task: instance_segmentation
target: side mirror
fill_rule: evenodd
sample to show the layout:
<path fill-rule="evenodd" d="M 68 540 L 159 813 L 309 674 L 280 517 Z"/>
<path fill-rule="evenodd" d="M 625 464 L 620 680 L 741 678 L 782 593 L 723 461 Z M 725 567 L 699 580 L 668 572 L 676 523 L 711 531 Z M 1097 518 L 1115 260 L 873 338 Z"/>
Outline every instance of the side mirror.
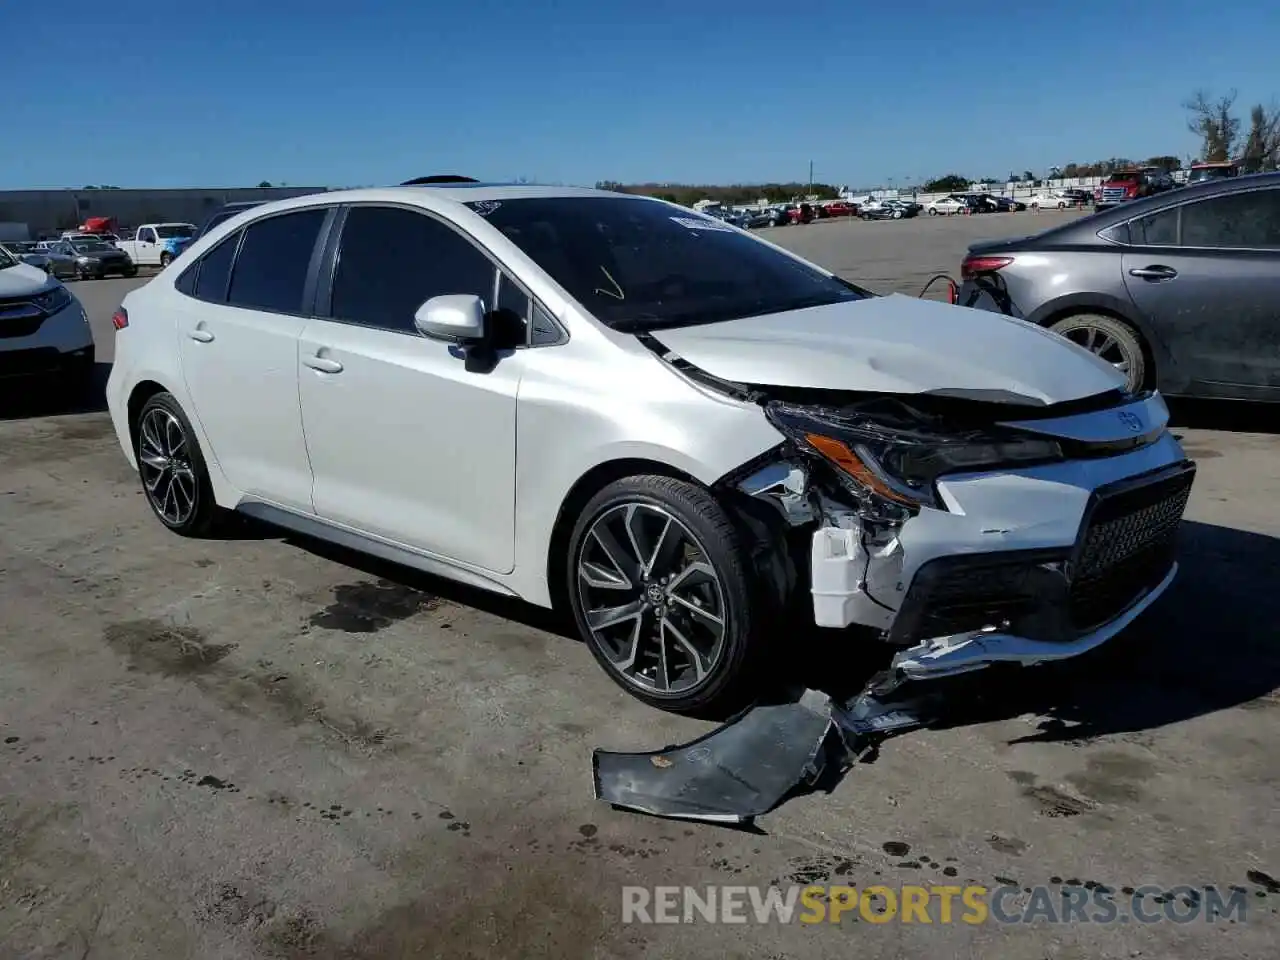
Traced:
<path fill-rule="evenodd" d="M 434 297 L 426 301 L 414 314 L 415 328 L 425 336 L 458 344 L 468 344 L 483 340 L 486 332 L 486 310 L 481 298 L 472 294 L 454 294 Z"/>

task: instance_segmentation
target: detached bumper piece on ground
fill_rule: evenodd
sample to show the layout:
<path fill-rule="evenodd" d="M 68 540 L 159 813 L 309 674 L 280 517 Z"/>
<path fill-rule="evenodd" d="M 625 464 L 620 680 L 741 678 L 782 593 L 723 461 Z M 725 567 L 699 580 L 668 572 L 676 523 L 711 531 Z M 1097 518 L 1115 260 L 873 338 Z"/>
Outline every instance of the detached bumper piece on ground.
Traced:
<path fill-rule="evenodd" d="M 755 706 L 709 734 L 684 745 L 674 745 L 658 751 L 639 753 L 592 752 L 595 797 L 619 808 L 664 817 L 744 826 L 772 809 L 793 792 L 815 786 L 825 774 L 842 772 L 885 736 L 927 724 L 932 708 L 927 698 L 893 700 L 890 695 L 902 681 L 879 678 L 847 704 L 837 704 L 820 691 L 806 690 L 796 702 Z"/>

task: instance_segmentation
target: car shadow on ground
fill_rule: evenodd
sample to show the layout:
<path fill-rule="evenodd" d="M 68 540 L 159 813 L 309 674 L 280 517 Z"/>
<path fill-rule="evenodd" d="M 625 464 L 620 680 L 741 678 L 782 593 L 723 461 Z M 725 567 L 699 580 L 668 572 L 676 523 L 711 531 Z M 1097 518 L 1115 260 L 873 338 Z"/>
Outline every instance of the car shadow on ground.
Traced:
<path fill-rule="evenodd" d="M 1178 577 L 1165 595 L 1127 631 L 1092 653 L 1059 663 L 1027 668 L 1008 666 L 901 688 L 897 694 L 940 693 L 940 708 L 927 725 L 937 728 L 968 725 L 1031 715 L 1039 718 L 1037 730 L 1012 742 L 1084 742 L 1102 737 L 1151 730 L 1233 707 L 1280 708 L 1275 692 L 1280 688 L 1280 598 L 1272 584 L 1280 559 L 1280 538 L 1185 520 L 1182 528 Z M 854 642 L 840 650 L 838 634 L 824 639 L 826 650 L 813 649 L 794 679 L 841 699 L 854 695 L 870 675 L 887 664 L 888 654 Z"/>
<path fill-rule="evenodd" d="M 1273 695 L 1280 687 L 1280 642 L 1274 625 L 1280 621 L 1280 594 L 1270 587 L 1271 572 L 1280 567 L 1280 538 L 1186 520 L 1182 529 L 1178 577 L 1166 595 L 1127 631 L 1094 652 L 1062 663 L 1029 668 L 1003 667 L 902 688 L 900 694 L 938 693 L 942 707 L 928 725 L 935 727 L 961 726 L 1032 715 L 1040 718 L 1037 731 L 1015 741 L 1086 741 L 1105 736 L 1150 730 L 1233 707 L 1280 707 Z M 866 634 L 810 628 L 790 632 L 777 651 L 780 661 L 763 699 L 780 702 L 809 687 L 842 701 L 855 696 L 871 676 L 888 665 L 892 651 Z M 287 534 L 284 541 L 366 574 L 572 640 L 579 640 L 572 622 L 560 614 L 313 539 Z M 247 521 L 245 535 L 282 536 L 281 532 Z"/>
<path fill-rule="evenodd" d="M 1280 434 L 1280 404 L 1259 402 L 1192 398 L 1168 398 L 1172 429 L 1185 428 L 1247 433 Z"/>
<path fill-rule="evenodd" d="M 106 411 L 105 387 L 112 365 L 106 362 L 96 362 L 88 390 L 80 395 L 69 394 L 65 384 L 56 379 L 32 378 L 0 383 L 0 421 L 8 421 L 100 412 Z"/>

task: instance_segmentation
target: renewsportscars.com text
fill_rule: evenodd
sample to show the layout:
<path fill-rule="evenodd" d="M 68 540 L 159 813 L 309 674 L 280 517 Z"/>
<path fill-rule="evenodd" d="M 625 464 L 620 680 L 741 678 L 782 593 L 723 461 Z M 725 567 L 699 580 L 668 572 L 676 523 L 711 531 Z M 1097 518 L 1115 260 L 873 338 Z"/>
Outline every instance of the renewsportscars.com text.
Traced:
<path fill-rule="evenodd" d="M 622 919 L 624 923 L 836 924 L 846 922 L 940 924 L 1124 924 L 1246 922 L 1248 894 L 1237 886 L 1223 891 L 1213 886 L 1142 886 L 1119 894 L 1108 887 L 1040 886 L 1025 889 L 1015 886 L 903 885 L 895 888 L 879 884 L 862 888 L 842 885 L 778 886 L 664 886 L 652 887 L 630 886 L 622 888 Z"/>

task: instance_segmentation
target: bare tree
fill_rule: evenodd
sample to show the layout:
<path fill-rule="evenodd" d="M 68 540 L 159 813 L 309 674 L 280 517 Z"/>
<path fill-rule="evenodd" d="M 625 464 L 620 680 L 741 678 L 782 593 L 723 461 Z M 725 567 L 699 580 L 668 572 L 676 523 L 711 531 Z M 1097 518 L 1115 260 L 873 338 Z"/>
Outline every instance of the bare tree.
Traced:
<path fill-rule="evenodd" d="M 1205 90 L 1198 90 L 1183 104 L 1189 115 L 1187 123 L 1189 131 L 1202 138 L 1201 158 L 1206 161 L 1219 161 L 1231 159 L 1238 138 L 1240 121 L 1232 112 L 1237 96 L 1235 89 L 1214 100 Z"/>
<path fill-rule="evenodd" d="M 1242 153 L 1243 166 L 1246 171 L 1255 172 L 1274 170 L 1280 165 L 1280 106 L 1273 102 L 1269 108 L 1257 103 L 1251 110 L 1249 128 Z"/>

